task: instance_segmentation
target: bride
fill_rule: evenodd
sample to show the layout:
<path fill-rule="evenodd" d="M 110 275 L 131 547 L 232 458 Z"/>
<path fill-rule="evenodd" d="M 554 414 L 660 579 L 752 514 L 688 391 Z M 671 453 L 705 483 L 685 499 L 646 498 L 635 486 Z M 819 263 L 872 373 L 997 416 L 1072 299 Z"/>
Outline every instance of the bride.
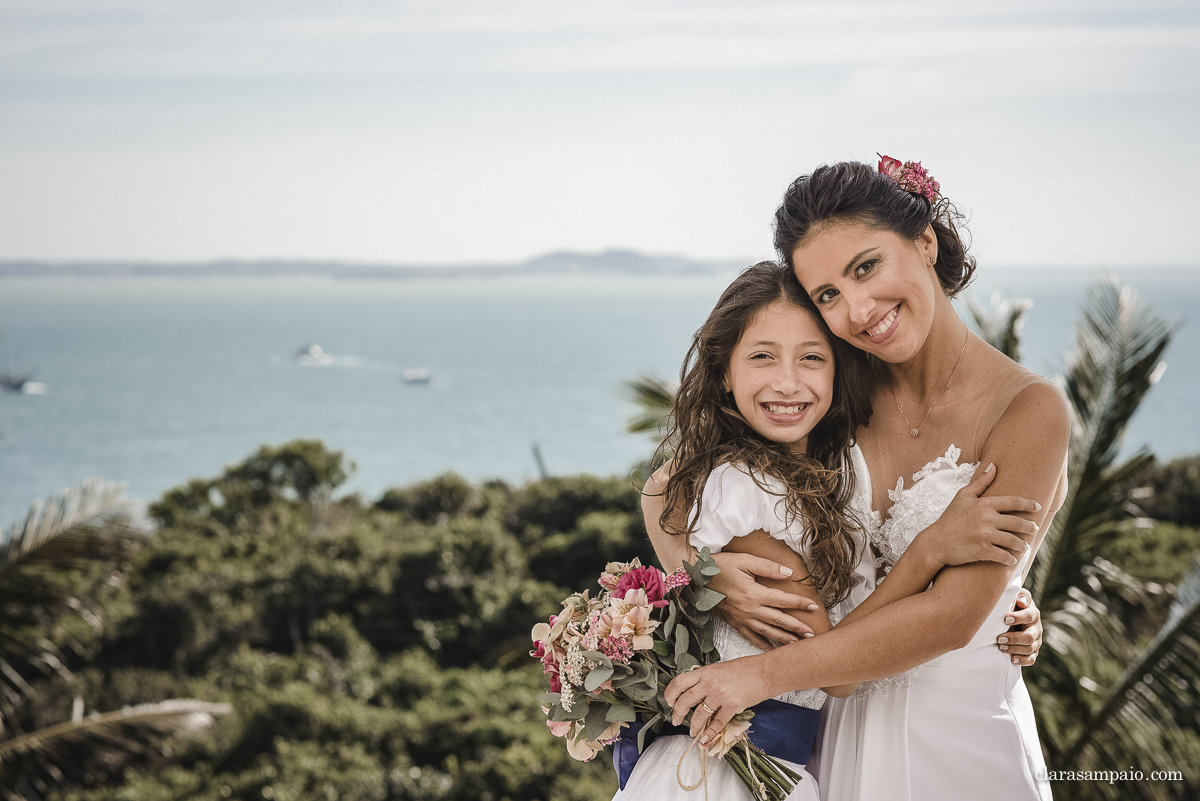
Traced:
<path fill-rule="evenodd" d="M 878 168 L 848 162 L 820 168 L 792 183 L 776 215 L 777 248 L 834 334 L 870 356 L 876 372 L 870 394 L 874 415 L 855 435 L 867 472 L 857 478 L 871 499 L 867 526 L 882 590 L 902 577 L 895 567 L 917 534 L 936 525 L 943 531 L 979 524 L 981 503 L 1001 494 L 1037 500 L 1024 517 L 1040 528 L 1031 546 L 1012 559 L 963 563 L 942 569 L 927 589 L 844 621 L 832 630 L 770 651 L 708 666 L 676 678 L 666 692 L 678 720 L 695 707 L 692 732 L 709 741 L 735 713 L 781 693 L 841 684 L 866 683 L 851 698 L 830 700 L 824 712 L 817 783 L 824 799 L 1042 799 L 1050 797 L 1029 696 L 1020 677 L 1021 654 L 1001 658 L 994 650 L 1013 619 L 1012 607 L 1044 531 L 1065 496 L 1069 420 L 1065 401 L 1054 385 L 1001 355 L 968 330 L 950 303 L 975 271 L 957 231 L 958 216 L 920 165 L 884 158 Z M 781 611 L 753 612 L 766 594 L 739 570 L 726 570 L 722 587 L 735 626 L 758 636 L 779 631 Z M 686 558 L 688 545 L 650 525 L 655 548 L 668 568 Z M 989 493 L 971 505 L 960 493 L 983 464 L 995 471 Z M 647 521 L 659 519 L 662 504 L 650 494 L 645 503 Z"/>

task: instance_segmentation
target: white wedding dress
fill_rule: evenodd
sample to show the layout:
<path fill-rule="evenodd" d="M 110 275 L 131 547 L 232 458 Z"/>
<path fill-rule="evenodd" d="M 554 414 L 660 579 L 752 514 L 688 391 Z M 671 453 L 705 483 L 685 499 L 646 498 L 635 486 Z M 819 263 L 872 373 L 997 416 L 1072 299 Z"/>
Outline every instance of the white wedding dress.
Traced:
<path fill-rule="evenodd" d="M 715 469 L 708 479 L 701 501 L 697 527 L 689 539 L 697 550 L 706 546 L 716 554 L 736 536 L 743 536 L 760 529 L 784 542 L 803 557 L 806 553 L 801 523 L 785 524 L 780 496 L 767 493 L 735 465 L 725 464 Z M 689 792 L 679 785 L 679 778 L 691 787 L 701 779 L 698 745 L 683 760 L 677 780 L 676 771 L 692 737 L 674 735 L 660 737 L 647 746 L 623 790 L 618 791 L 613 801 L 697 801 L 706 797 L 704 785 Z M 722 760 L 709 759 L 707 774 L 707 797 L 713 801 L 752 801 L 753 797 L 734 771 Z M 868 555 L 853 572 L 850 596 L 829 613 L 834 624 L 874 589 L 874 568 Z M 718 616 L 715 631 L 715 644 L 723 661 L 762 653 Z M 803 777 L 785 801 L 821 801 L 816 781 L 803 765 L 784 762 Z M 827 696 L 820 689 L 812 689 L 778 695 L 778 700 L 812 709 L 821 709 Z M 870 489 L 857 488 L 853 503 L 857 510 L 870 510 Z M 855 475 L 866 476 L 865 460 L 856 446 L 851 450 Z M 762 482 L 776 491 L 782 491 L 780 483 L 768 478 Z M 861 553 L 869 553 L 864 542 Z"/>
<path fill-rule="evenodd" d="M 822 801 L 1020 801 L 1051 798 L 1030 699 L 1022 679 L 1021 670 L 995 648 L 996 638 L 1008 628 L 1002 619 L 1011 610 L 1033 550 L 1025 555 L 990 615 L 966 647 L 949 652 L 898 676 L 866 683 L 849 699 L 831 698 L 825 708 L 814 757 L 809 763 L 818 777 Z M 957 463 L 961 452 L 952 444 L 943 456 L 931 462 L 913 476 L 913 484 L 906 489 L 902 478 L 888 495 L 893 503 L 885 523 L 872 511 L 866 525 L 885 568 L 895 563 L 917 534 L 941 516 L 957 492 L 969 482 L 978 465 Z M 858 469 L 858 482 L 870 499 L 869 476 L 865 468 Z"/>

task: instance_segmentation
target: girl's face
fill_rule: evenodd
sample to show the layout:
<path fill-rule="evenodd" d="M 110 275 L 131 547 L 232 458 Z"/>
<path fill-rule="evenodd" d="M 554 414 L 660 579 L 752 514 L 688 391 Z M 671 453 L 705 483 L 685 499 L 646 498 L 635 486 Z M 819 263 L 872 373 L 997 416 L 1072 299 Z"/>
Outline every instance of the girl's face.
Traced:
<path fill-rule="evenodd" d="M 861 350 L 871 353 L 889 363 L 900 363 L 912 358 L 922 346 L 931 328 L 937 299 L 942 291 L 932 264 L 937 254 L 936 238 L 931 227 L 916 242 L 860 223 L 829 224 L 803 241 L 792 253 L 796 275 L 834 334 Z"/>
<path fill-rule="evenodd" d="M 808 311 L 785 300 L 778 300 L 759 310 L 747 326 L 733 351 L 725 380 L 725 390 L 731 391 L 738 410 L 754 430 L 771 441 L 789 444 L 795 453 L 806 452 L 808 435 L 829 410 L 833 396 L 834 366 L 832 351 L 821 329 Z"/>

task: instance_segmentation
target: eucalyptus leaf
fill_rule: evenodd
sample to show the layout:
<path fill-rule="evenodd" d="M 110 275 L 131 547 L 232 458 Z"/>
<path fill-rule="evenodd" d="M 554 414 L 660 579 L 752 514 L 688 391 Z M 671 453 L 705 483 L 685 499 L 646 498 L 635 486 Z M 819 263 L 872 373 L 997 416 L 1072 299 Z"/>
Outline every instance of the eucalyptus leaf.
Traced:
<path fill-rule="evenodd" d="M 585 689 L 591 692 L 596 690 L 603 683 L 611 678 L 614 670 L 610 667 L 596 667 L 586 676 L 584 684 Z"/>
<path fill-rule="evenodd" d="M 677 658 L 677 666 L 680 673 L 685 672 L 697 666 L 700 664 L 696 657 L 689 653 L 684 653 Z"/>
<path fill-rule="evenodd" d="M 703 588 L 697 594 L 696 609 L 702 612 L 707 611 L 713 608 L 725 598 L 723 594 L 707 588 Z"/>
<path fill-rule="evenodd" d="M 683 626 L 679 626 L 676 630 L 675 635 L 675 653 L 677 665 L 679 656 L 687 652 L 690 644 L 690 636 L 687 628 Z"/>
<path fill-rule="evenodd" d="M 655 640 L 652 650 L 659 655 L 667 655 L 670 651 L 670 644 L 664 640 Z"/>
<path fill-rule="evenodd" d="M 623 689 L 623 693 L 634 701 L 643 702 L 648 701 L 654 698 L 658 692 L 657 681 L 653 686 L 649 686 L 644 683 L 631 684 Z"/>
<path fill-rule="evenodd" d="M 663 625 L 663 637 L 670 638 L 678 616 L 678 602 L 670 602 L 668 616 Z"/>
<path fill-rule="evenodd" d="M 561 693 L 550 692 L 546 692 L 539 696 L 540 700 L 549 706 L 555 705 L 560 703 Z"/>
<path fill-rule="evenodd" d="M 585 739 L 596 741 L 610 725 L 606 718 L 611 706 L 600 702 L 589 703 L 584 723 L 583 735 Z"/>
<path fill-rule="evenodd" d="M 721 572 L 721 568 L 715 564 L 713 565 L 707 565 L 700 568 L 699 572 L 706 577 L 713 577 Z"/>
<path fill-rule="evenodd" d="M 561 706 L 552 707 L 549 719 L 554 722 L 565 721 L 573 721 L 583 719 L 587 714 L 589 705 L 584 700 L 578 700 L 572 707 L 571 711 L 567 711 Z"/>
<path fill-rule="evenodd" d="M 663 718 L 661 714 L 657 714 L 650 718 L 638 733 L 638 745 L 639 753 L 644 750 L 646 733 L 649 731 L 657 731 L 656 727 L 661 723 Z"/>
<path fill-rule="evenodd" d="M 620 722 L 633 722 L 637 717 L 637 713 L 632 703 L 621 703 L 611 706 L 606 716 L 607 721 L 611 723 Z"/>
<path fill-rule="evenodd" d="M 586 658 L 607 668 L 612 668 L 613 664 L 611 660 L 601 652 L 595 651 L 583 651 L 582 654 Z"/>

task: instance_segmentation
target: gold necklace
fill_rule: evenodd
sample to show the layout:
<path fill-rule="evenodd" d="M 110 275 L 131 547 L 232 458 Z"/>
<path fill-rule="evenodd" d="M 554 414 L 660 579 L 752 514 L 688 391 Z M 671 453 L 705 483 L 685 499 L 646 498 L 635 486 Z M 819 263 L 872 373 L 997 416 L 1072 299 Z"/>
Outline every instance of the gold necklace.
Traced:
<path fill-rule="evenodd" d="M 897 400 L 894 391 L 894 384 L 890 389 L 893 399 L 906 422 L 910 427 L 910 435 L 916 438 L 919 434 L 919 427 L 924 425 L 930 414 L 948 387 L 964 352 L 969 338 L 969 329 L 967 335 L 964 339 L 964 343 L 957 358 L 945 385 L 935 400 L 918 426 L 913 426 L 906 416 L 902 407 Z"/>

